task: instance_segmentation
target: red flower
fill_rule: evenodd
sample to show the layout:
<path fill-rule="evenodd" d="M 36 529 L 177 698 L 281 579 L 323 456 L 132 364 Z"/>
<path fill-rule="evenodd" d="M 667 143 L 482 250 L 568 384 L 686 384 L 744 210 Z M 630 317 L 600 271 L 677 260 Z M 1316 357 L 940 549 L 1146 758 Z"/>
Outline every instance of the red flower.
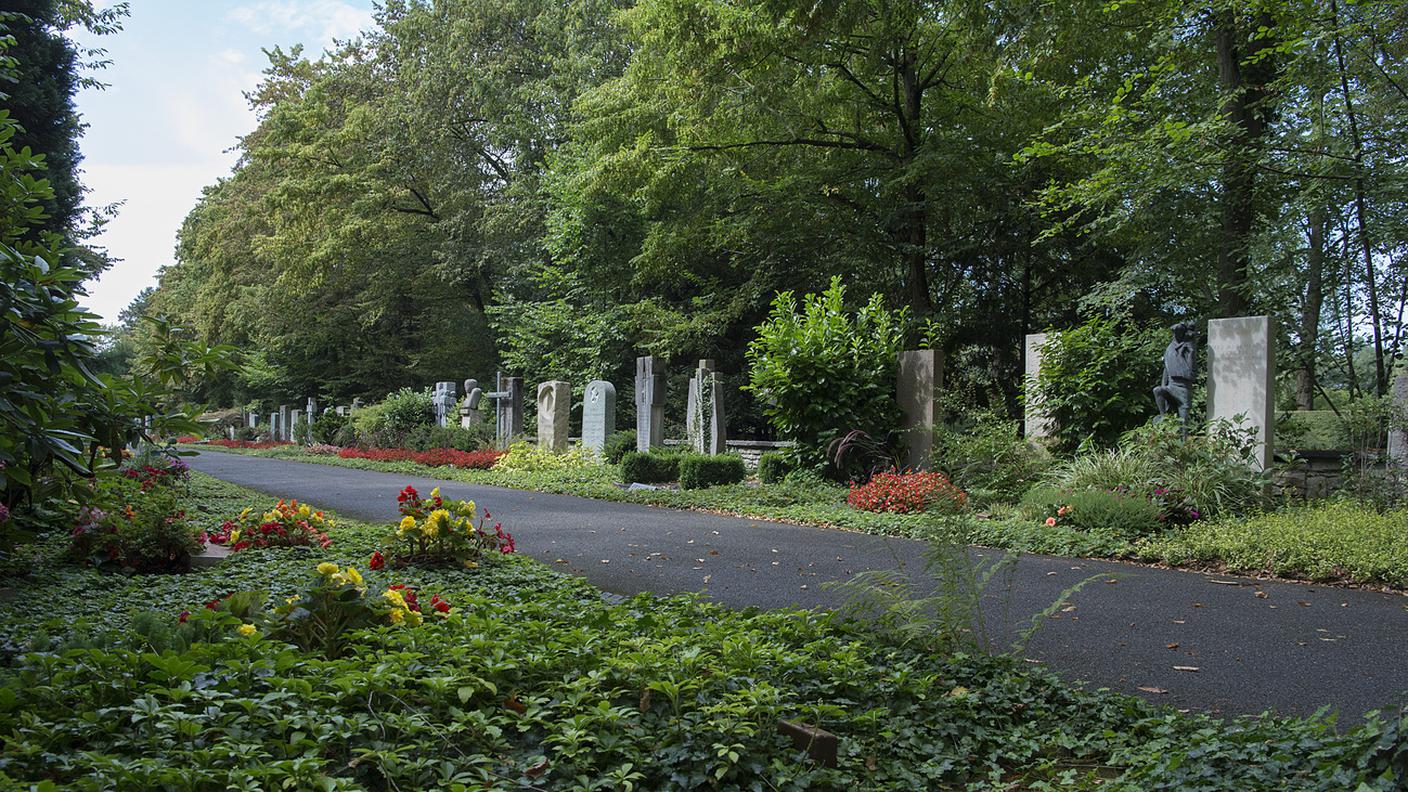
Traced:
<path fill-rule="evenodd" d="M 447 613 L 451 610 L 451 606 L 447 601 L 442 599 L 437 595 L 432 595 L 431 605 L 432 609 L 441 613 Z"/>
<path fill-rule="evenodd" d="M 183 611 L 178 618 L 178 623 L 186 623 L 190 615 L 190 611 Z"/>
<path fill-rule="evenodd" d="M 372 555 L 369 564 L 369 568 L 373 570 L 380 570 L 383 568 L 385 563 L 382 555 L 379 551 L 375 551 Z"/>

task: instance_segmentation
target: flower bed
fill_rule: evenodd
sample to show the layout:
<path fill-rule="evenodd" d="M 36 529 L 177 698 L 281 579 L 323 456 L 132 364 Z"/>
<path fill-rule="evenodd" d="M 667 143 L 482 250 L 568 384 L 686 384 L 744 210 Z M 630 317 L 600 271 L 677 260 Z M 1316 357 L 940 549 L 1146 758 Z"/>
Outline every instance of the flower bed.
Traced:
<path fill-rule="evenodd" d="M 967 495 L 940 473 L 920 472 L 909 473 L 886 472 L 876 474 L 865 484 L 852 486 L 846 502 L 855 509 L 874 512 L 917 513 L 931 510 L 956 511 L 966 504 Z"/>
<path fill-rule="evenodd" d="M 322 511 L 314 510 L 306 504 L 299 504 L 297 500 L 280 500 L 273 508 L 257 516 L 252 508 L 245 508 L 236 518 L 223 521 L 219 529 L 202 537 L 204 541 L 229 546 L 234 552 L 251 548 L 310 546 L 326 548 L 332 545 L 326 531 L 335 525 Z"/>
<path fill-rule="evenodd" d="M 231 449 L 254 450 L 274 448 L 294 445 L 293 443 L 285 441 L 259 441 L 233 440 L 222 438 L 209 440 L 209 445 L 215 445 Z"/>
<path fill-rule="evenodd" d="M 495 449 L 486 449 L 469 452 L 448 448 L 431 449 L 426 451 L 415 451 L 407 449 L 384 449 L 378 448 L 366 449 L 350 447 L 339 450 L 338 456 L 345 459 L 364 459 L 381 462 L 400 462 L 405 461 L 432 467 L 448 466 L 466 469 L 477 469 L 486 470 L 491 468 L 505 452 Z"/>

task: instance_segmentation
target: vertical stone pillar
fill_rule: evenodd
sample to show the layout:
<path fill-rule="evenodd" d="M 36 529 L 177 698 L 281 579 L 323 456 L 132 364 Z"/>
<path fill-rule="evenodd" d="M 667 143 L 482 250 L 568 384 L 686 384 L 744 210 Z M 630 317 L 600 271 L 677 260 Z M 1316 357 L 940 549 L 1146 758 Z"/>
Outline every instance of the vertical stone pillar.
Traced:
<path fill-rule="evenodd" d="M 305 408 L 305 418 L 311 422 L 315 420 L 318 415 L 318 404 L 316 398 L 310 397 L 306 399 Z"/>
<path fill-rule="evenodd" d="M 695 453 L 710 453 L 710 423 L 712 416 L 712 402 L 715 382 L 714 361 L 710 359 L 701 359 L 688 382 L 687 404 L 685 425 L 687 443 Z"/>
<path fill-rule="evenodd" d="M 663 446 L 665 379 L 663 362 L 654 356 L 643 356 L 636 358 L 635 400 L 636 411 L 637 449 L 643 451 Z"/>
<path fill-rule="evenodd" d="M 289 434 L 289 439 L 298 443 L 298 436 L 299 426 L 302 421 L 303 411 L 295 409 L 291 411 L 290 415 Z"/>
<path fill-rule="evenodd" d="M 291 441 L 290 420 L 290 413 L 291 409 L 290 405 L 280 405 L 279 410 L 278 432 L 276 439 L 284 441 Z"/>
<path fill-rule="evenodd" d="M 1044 412 L 1041 407 L 1038 385 L 1042 354 L 1042 348 L 1048 340 L 1049 333 L 1034 333 L 1025 336 L 1024 355 L 1024 436 L 1031 440 L 1040 441 L 1050 437 L 1054 428 L 1052 421 Z"/>
<path fill-rule="evenodd" d="M 583 415 L 582 446 L 598 454 L 602 453 L 606 440 L 615 430 L 616 425 L 615 406 L 616 393 L 613 383 L 601 380 L 595 380 L 587 384 L 584 397 Z"/>
<path fill-rule="evenodd" d="M 900 352 L 898 357 L 897 400 L 903 415 L 902 436 L 906 447 L 904 465 L 909 470 L 927 469 L 933 446 L 933 433 L 938 415 L 938 401 L 943 375 L 944 358 L 941 351 L 927 349 Z"/>
<path fill-rule="evenodd" d="M 1256 444 L 1255 456 L 1261 469 L 1270 469 L 1274 451 L 1274 379 L 1275 375 L 1274 334 L 1270 316 L 1263 315 L 1209 320 L 1207 345 L 1208 377 L 1207 391 L 1209 423 L 1225 420 L 1239 423 L 1242 427 L 1253 431 Z"/>
<path fill-rule="evenodd" d="M 565 452 L 568 447 L 569 427 L 571 404 L 571 393 L 570 384 L 564 381 L 549 381 L 539 385 L 537 393 L 537 429 L 539 449 L 555 453 Z"/>
<path fill-rule="evenodd" d="M 269 433 L 271 441 L 279 441 L 281 428 L 279 424 L 279 412 L 272 412 L 269 416 Z"/>
<path fill-rule="evenodd" d="M 1400 370 L 1394 378 L 1391 389 L 1392 410 L 1387 441 L 1387 452 L 1389 465 L 1401 469 L 1408 468 L 1408 426 L 1405 426 L 1405 421 L 1408 417 L 1408 371 Z"/>

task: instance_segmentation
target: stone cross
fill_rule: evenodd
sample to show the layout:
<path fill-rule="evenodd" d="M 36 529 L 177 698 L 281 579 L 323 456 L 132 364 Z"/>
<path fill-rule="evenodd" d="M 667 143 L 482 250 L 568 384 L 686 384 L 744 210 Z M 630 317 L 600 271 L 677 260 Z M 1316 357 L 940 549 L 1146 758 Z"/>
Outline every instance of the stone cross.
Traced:
<path fill-rule="evenodd" d="M 900 352 L 898 360 L 897 399 L 903 416 L 902 433 L 906 448 L 904 466 L 911 471 L 927 468 L 933 445 L 933 432 L 938 416 L 938 399 L 943 377 L 944 357 L 940 350 L 925 349 Z"/>
<path fill-rule="evenodd" d="M 582 446 L 601 455 L 607 439 L 615 430 L 616 425 L 615 406 L 616 392 L 614 387 L 609 381 L 595 380 L 587 384 L 584 398 L 583 413 Z"/>
<path fill-rule="evenodd" d="M 723 385 L 720 375 L 714 370 L 714 360 L 699 360 L 695 374 L 689 381 L 686 421 L 686 430 L 688 442 L 696 453 L 718 454 L 726 452 L 727 436 L 722 395 Z"/>
<path fill-rule="evenodd" d="M 570 383 L 563 381 L 549 381 L 539 385 L 537 393 L 537 436 L 539 449 L 555 453 L 565 452 L 568 447 L 569 428 L 571 405 L 571 392 Z"/>
<path fill-rule="evenodd" d="M 1038 388 L 1042 354 L 1042 349 L 1048 340 L 1049 333 L 1037 333 L 1025 335 L 1024 396 L 1025 409 L 1024 426 L 1024 434 L 1028 439 L 1040 441 L 1050 437 L 1054 429 L 1052 419 L 1042 410 Z"/>
<path fill-rule="evenodd" d="M 319 414 L 317 408 L 317 400 L 313 397 L 309 397 L 306 401 L 305 410 L 305 414 L 310 422 Z"/>
<path fill-rule="evenodd" d="M 456 383 L 448 381 L 435 382 L 432 399 L 434 407 L 436 425 L 443 427 L 447 425 L 457 400 Z"/>
<path fill-rule="evenodd" d="M 460 424 L 461 428 L 471 428 L 476 426 L 480 423 L 482 416 L 479 410 L 479 406 L 484 394 L 478 385 L 477 380 L 471 378 L 464 381 L 465 398 L 461 402 L 459 408 Z"/>
<path fill-rule="evenodd" d="M 1207 390 L 1209 424 L 1222 420 L 1236 423 L 1254 433 L 1256 461 L 1262 470 L 1270 470 L 1274 449 L 1274 380 L 1275 376 L 1274 331 L 1270 316 L 1264 315 L 1215 319 L 1208 322 L 1207 341 L 1208 383 Z"/>
<path fill-rule="evenodd" d="M 637 450 L 644 451 L 664 445 L 665 376 L 663 362 L 653 356 L 643 356 L 636 359 L 635 397 L 637 436 Z"/>
<path fill-rule="evenodd" d="M 483 396 L 495 401 L 496 409 L 496 442 L 499 448 L 507 447 L 514 437 L 521 435 L 523 430 L 523 383 L 520 377 L 504 377 L 500 371 L 496 376 L 496 390 Z"/>

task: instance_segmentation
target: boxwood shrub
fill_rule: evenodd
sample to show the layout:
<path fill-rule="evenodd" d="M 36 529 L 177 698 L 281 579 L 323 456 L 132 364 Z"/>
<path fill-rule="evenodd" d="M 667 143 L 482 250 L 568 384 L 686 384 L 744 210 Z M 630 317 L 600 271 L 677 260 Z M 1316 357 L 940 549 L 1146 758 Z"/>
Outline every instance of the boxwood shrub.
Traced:
<path fill-rule="evenodd" d="M 757 470 L 759 481 L 765 484 L 774 484 L 782 481 L 784 477 L 796 467 L 794 461 L 784 454 L 777 452 L 771 452 L 761 455 L 759 460 Z"/>
<path fill-rule="evenodd" d="M 718 455 L 689 454 L 681 457 L 679 461 L 679 481 L 682 489 L 701 489 L 718 485 L 740 483 L 746 476 L 746 468 L 740 456 L 728 454 Z"/>
<path fill-rule="evenodd" d="M 628 483 L 641 483 L 648 484 L 675 481 L 679 479 L 681 455 L 677 453 L 656 451 L 646 452 L 627 452 L 621 460 L 622 480 Z"/>
<path fill-rule="evenodd" d="M 602 452 L 603 461 L 610 464 L 619 464 L 626 454 L 636 450 L 637 444 L 637 436 L 635 430 L 618 430 L 607 437 Z"/>

